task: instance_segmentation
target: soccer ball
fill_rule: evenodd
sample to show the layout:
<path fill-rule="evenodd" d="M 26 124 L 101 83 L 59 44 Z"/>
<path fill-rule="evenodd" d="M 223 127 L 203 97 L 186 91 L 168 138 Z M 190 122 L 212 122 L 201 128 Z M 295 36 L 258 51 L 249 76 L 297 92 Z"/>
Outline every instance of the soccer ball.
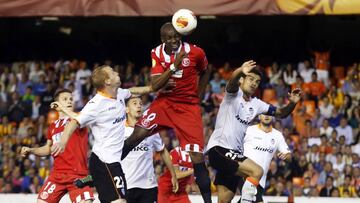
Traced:
<path fill-rule="evenodd" d="M 181 34 L 183 35 L 187 35 L 189 34 L 196 28 L 197 24 L 197 19 L 193 12 L 191 10 L 185 9 L 181 9 L 174 13 L 174 14 L 172 18 L 172 24 L 177 31 Z"/>

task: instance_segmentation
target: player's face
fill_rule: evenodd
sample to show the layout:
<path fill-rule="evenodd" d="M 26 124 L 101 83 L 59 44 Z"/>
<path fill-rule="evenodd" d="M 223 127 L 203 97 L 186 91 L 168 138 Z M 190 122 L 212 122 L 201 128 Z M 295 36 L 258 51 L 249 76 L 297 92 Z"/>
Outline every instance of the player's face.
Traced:
<path fill-rule="evenodd" d="M 259 118 L 260 118 L 260 122 L 263 124 L 268 125 L 272 122 L 272 117 L 267 115 L 260 115 Z"/>
<path fill-rule="evenodd" d="M 120 87 L 121 83 L 120 78 L 118 72 L 114 71 L 111 67 L 105 67 L 104 70 L 107 74 L 109 78 L 108 83 L 110 86 L 115 87 Z"/>
<path fill-rule="evenodd" d="M 129 116 L 130 116 L 137 119 L 141 117 L 142 115 L 142 102 L 141 98 L 133 98 L 128 101 L 126 111 L 128 115 Z"/>
<path fill-rule="evenodd" d="M 58 98 L 58 101 L 61 105 L 69 110 L 73 111 L 73 98 L 71 93 L 65 92 L 63 93 L 61 93 Z"/>
<path fill-rule="evenodd" d="M 181 40 L 181 35 L 173 29 L 169 29 L 171 30 L 167 30 L 161 38 L 162 42 L 165 43 L 165 47 L 168 49 L 171 49 L 173 51 L 177 51 L 180 46 Z"/>
<path fill-rule="evenodd" d="M 244 93 L 252 95 L 253 94 L 254 94 L 258 87 L 261 81 L 261 80 L 260 76 L 253 73 L 249 73 L 246 77 L 242 77 L 240 80 L 240 87 Z"/>

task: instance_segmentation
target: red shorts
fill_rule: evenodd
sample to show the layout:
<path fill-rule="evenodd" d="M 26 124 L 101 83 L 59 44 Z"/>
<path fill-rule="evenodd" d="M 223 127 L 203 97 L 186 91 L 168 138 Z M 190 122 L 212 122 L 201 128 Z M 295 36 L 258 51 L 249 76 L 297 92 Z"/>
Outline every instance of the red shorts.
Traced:
<path fill-rule="evenodd" d="M 162 193 L 160 190 L 158 193 L 158 203 L 191 203 L 187 194 L 188 193 L 175 193 L 177 194 L 171 193 L 172 194 L 166 193 Z"/>
<path fill-rule="evenodd" d="M 86 177 L 72 174 L 61 173 L 57 173 L 51 173 L 50 175 L 43 185 L 39 192 L 38 198 L 45 201 L 49 203 L 58 203 L 64 195 L 68 192 L 71 202 L 77 203 L 83 200 L 95 200 L 94 196 L 93 191 L 90 187 L 87 186 L 81 189 L 76 187 L 73 183 L 75 179 Z"/>
<path fill-rule="evenodd" d="M 204 142 L 204 138 L 202 121 L 200 108 L 197 104 L 175 103 L 163 98 L 154 101 L 150 106 L 144 113 L 142 117 L 138 120 L 137 125 L 143 128 L 148 129 L 154 130 L 153 133 L 154 133 L 164 128 L 171 128 L 175 130 L 175 133 L 179 140 L 180 146 L 184 151 L 203 152 Z"/>

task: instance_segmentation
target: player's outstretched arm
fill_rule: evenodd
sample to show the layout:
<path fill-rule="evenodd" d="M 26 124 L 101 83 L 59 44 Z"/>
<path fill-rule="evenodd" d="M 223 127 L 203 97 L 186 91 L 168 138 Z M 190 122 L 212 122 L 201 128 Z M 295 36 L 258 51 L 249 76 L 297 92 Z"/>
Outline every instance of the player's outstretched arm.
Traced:
<path fill-rule="evenodd" d="M 302 93 L 300 89 L 298 88 L 295 89 L 290 92 L 292 93 L 289 93 L 289 102 L 286 106 L 282 108 L 278 108 L 275 113 L 275 117 L 280 118 L 286 118 L 294 109 L 297 103 L 300 101 L 301 97 L 301 93 Z"/>
<path fill-rule="evenodd" d="M 153 92 L 153 90 L 151 86 L 146 86 L 142 87 L 135 87 L 129 88 L 130 93 L 133 94 L 140 95 L 145 94 L 149 94 L 147 93 Z"/>
<path fill-rule="evenodd" d="M 29 154 L 33 154 L 37 156 L 45 156 L 50 155 L 51 151 L 52 140 L 47 140 L 47 142 L 44 146 L 35 148 L 31 148 L 23 146 L 20 153 L 23 158 Z"/>
<path fill-rule="evenodd" d="M 237 68 L 232 74 L 228 83 L 227 82 L 226 90 L 227 92 L 232 93 L 237 93 L 239 89 L 239 80 L 242 75 L 243 74 L 247 75 L 252 68 L 256 67 L 256 62 L 252 60 L 251 60 L 243 63 L 241 67 Z"/>
<path fill-rule="evenodd" d="M 75 119 L 75 118 L 77 115 L 78 114 L 74 112 L 70 110 L 69 110 L 61 105 L 59 102 L 52 102 L 50 105 L 51 108 L 57 110 L 55 111 L 60 111 L 62 112 L 71 118 L 71 119 Z"/>
<path fill-rule="evenodd" d="M 200 99 L 201 99 L 205 96 L 204 95 L 206 87 L 209 82 L 210 77 L 213 70 L 213 66 L 212 65 L 208 65 L 208 66 L 206 70 L 207 71 L 204 71 L 200 77 L 198 85 L 198 94 Z"/>
<path fill-rule="evenodd" d="M 167 149 L 165 147 L 161 152 L 160 150 L 160 155 L 165 164 L 169 170 L 171 174 L 172 177 L 173 191 L 175 193 L 177 192 L 179 187 L 178 183 L 177 179 L 178 180 L 175 170 L 175 169 L 172 163 L 170 155 Z"/>
<path fill-rule="evenodd" d="M 70 138 L 75 130 L 79 127 L 79 125 L 75 119 L 73 119 L 66 125 L 62 136 L 60 142 L 56 143 L 55 142 L 51 148 L 51 153 L 53 156 L 57 156 L 58 155 L 64 151 L 67 143 Z"/>
<path fill-rule="evenodd" d="M 183 59 L 188 55 L 183 51 L 181 51 L 176 57 L 174 63 L 170 65 L 170 68 L 168 69 L 160 75 L 152 76 L 151 79 L 151 86 L 153 90 L 154 91 L 156 92 L 157 91 L 165 86 L 173 73 L 177 71 L 179 69 Z"/>

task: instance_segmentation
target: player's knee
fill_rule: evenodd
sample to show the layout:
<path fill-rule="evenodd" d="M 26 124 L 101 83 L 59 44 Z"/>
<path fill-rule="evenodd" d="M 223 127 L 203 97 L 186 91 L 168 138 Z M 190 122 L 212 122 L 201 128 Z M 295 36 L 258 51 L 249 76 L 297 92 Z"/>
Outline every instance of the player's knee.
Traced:
<path fill-rule="evenodd" d="M 262 167 L 261 167 L 257 165 L 255 165 L 252 172 L 252 176 L 257 179 L 260 180 L 263 175 L 263 171 Z"/>
<path fill-rule="evenodd" d="M 230 203 L 234 196 L 235 195 L 227 193 L 223 194 L 220 194 L 219 192 L 218 197 L 218 203 Z"/>

